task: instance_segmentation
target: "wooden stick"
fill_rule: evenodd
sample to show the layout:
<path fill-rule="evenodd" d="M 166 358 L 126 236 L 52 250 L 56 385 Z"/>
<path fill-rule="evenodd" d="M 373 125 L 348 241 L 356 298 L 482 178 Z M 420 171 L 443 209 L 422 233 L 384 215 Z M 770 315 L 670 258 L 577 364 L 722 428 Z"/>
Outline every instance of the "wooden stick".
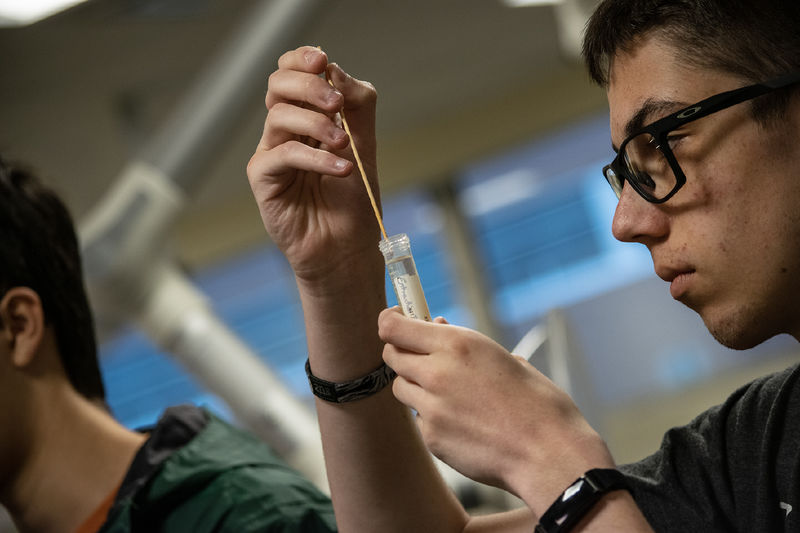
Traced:
<path fill-rule="evenodd" d="M 389 239 L 383 224 L 382 219 L 364 169 L 351 132 L 344 113 L 343 109 L 339 112 L 342 122 L 342 124 L 350 140 L 350 144 L 359 170 L 370 201 L 377 221 L 384 239 Z M 329 76 L 326 68 L 325 74 L 327 82 L 335 89 L 336 88 Z"/>

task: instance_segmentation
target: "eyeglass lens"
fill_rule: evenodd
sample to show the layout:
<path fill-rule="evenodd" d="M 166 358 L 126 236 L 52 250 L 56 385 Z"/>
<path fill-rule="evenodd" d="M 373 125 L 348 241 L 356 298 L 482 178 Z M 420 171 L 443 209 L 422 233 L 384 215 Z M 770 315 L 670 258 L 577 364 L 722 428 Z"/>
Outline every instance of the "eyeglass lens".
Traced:
<path fill-rule="evenodd" d="M 622 160 L 624 167 L 623 171 L 628 175 L 625 176 L 640 193 L 653 199 L 661 199 L 667 196 L 675 187 L 677 179 L 668 160 L 658 143 L 657 139 L 648 133 L 642 133 L 630 139 L 623 149 Z"/>

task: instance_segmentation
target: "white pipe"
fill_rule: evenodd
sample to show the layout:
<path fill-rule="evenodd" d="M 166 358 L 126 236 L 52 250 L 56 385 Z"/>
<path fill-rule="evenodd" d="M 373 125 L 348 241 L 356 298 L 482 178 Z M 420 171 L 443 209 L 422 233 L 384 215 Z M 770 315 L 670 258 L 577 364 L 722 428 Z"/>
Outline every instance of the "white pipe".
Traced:
<path fill-rule="evenodd" d="M 208 390 L 224 399 L 240 421 L 266 441 L 291 464 L 323 489 L 327 487 L 321 443 L 316 419 L 311 410 L 299 401 L 283 383 L 215 314 L 202 294 L 180 273 L 167 263 L 156 268 L 151 294 L 138 317 L 137 324 L 163 349 L 174 355 Z"/>

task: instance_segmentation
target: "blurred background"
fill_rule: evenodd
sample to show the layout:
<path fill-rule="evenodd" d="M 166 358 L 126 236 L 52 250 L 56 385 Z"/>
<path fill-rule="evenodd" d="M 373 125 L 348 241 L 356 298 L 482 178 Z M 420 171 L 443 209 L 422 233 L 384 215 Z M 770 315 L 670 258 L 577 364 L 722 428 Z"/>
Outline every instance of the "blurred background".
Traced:
<path fill-rule="evenodd" d="M 244 171 L 263 129 L 266 82 L 281 52 L 302 44 L 319 45 L 350 74 L 372 82 L 378 89 L 379 167 L 387 232 L 408 234 L 432 314 L 477 329 L 525 355 L 571 393 L 621 462 L 633 461 L 656 449 L 665 429 L 685 422 L 754 376 L 786 366 L 798 356 L 794 343 L 779 337 L 750 352 L 734 352 L 716 345 L 695 314 L 670 299 L 667 286 L 655 276 L 645 248 L 614 241 L 609 230 L 615 200 L 599 169 L 612 158 L 604 91 L 590 84 L 578 56 L 581 31 L 595 1 L 411 0 L 90 0 L 31 23 L 0 12 L 0 155 L 29 165 L 64 197 L 79 225 L 97 323 L 109 404 L 117 417 L 130 428 L 153 423 L 166 406 L 184 402 L 200 403 L 257 432 L 313 477 L 320 461 L 296 455 L 314 430 L 311 399 L 303 369 L 306 355 L 302 316 L 291 271 L 265 235 Z M 485 503 L 461 484 L 458 492 L 475 507 Z M 0 531 L 14 531 L 0 518 Z"/>

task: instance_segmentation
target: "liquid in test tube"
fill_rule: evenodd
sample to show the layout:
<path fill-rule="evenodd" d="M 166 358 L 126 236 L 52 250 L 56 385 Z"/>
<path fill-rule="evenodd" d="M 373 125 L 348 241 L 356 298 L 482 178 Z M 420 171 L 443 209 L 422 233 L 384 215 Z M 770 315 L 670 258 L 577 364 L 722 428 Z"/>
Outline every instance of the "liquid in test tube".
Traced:
<path fill-rule="evenodd" d="M 410 248 L 410 240 L 406 234 L 402 233 L 380 240 L 379 247 L 384 256 L 386 266 L 399 304 L 405 316 L 427 321 L 431 321 L 430 313 L 428 307 Z"/>

